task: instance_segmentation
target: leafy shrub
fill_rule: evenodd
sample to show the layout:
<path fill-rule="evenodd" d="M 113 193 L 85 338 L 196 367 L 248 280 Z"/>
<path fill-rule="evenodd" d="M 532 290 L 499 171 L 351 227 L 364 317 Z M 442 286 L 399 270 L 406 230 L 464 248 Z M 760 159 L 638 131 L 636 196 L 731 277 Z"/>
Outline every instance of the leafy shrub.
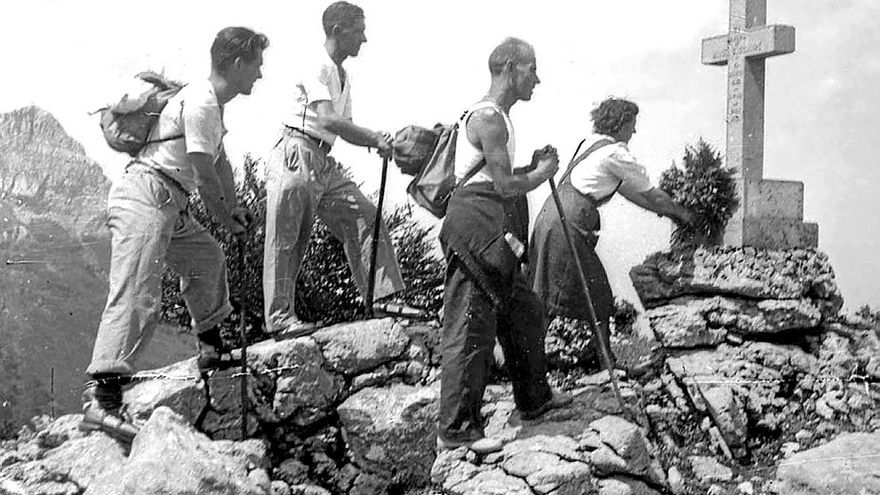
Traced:
<path fill-rule="evenodd" d="M 216 222 L 196 195 L 191 200 L 190 213 L 213 234 L 226 253 L 231 302 L 236 313 L 225 323 L 223 336 L 237 342 L 238 309 L 243 298 L 246 310 L 246 325 L 249 341 L 260 340 L 264 335 L 262 277 L 266 211 L 266 196 L 265 181 L 256 176 L 258 161 L 247 155 L 244 164 L 244 182 L 236 185 L 236 193 L 241 204 L 249 208 L 254 215 L 254 228 L 245 244 L 245 262 L 243 272 L 239 265 L 238 259 L 239 247 L 229 231 Z M 363 316 L 363 302 L 354 283 L 341 242 L 335 239 L 321 220 L 316 220 L 297 282 L 296 309 L 299 317 L 307 321 L 322 320 L 327 323 L 355 320 Z M 395 247 L 403 276 L 409 289 L 399 297 L 409 304 L 423 309 L 435 315 L 442 303 L 443 262 L 433 256 L 429 230 L 415 222 L 407 208 L 397 208 L 384 216 Z M 162 318 L 185 327 L 190 326 L 190 319 L 179 293 L 179 277 L 168 269 L 163 277 Z"/>
<path fill-rule="evenodd" d="M 594 342 L 593 332 L 587 320 L 556 317 L 550 323 L 545 340 L 545 352 L 548 362 L 548 368 L 556 370 L 569 370 L 600 367 L 599 358 Z M 611 331 L 612 335 L 629 335 L 632 331 L 632 325 L 636 320 L 638 313 L 634 306 L 626 300 L 616 298 L 615 307 L 611 320 L 612 324 Z"/>
<path fill-rule="evenodd" d="M 683 158 L 683 170 L 673 165 L 662 173 L 659 186 L 675 200 L 693 212 L 695 219 L 693 226 L 677 225 L 672 234 L 672 246 L 680 246 L 684 244 L 720 244 L 725 227 L 739 205 L 734 178 L 734 169 L 722 166 L 722 156 L 701 138 L 695 146 L 687 146 Z"/>

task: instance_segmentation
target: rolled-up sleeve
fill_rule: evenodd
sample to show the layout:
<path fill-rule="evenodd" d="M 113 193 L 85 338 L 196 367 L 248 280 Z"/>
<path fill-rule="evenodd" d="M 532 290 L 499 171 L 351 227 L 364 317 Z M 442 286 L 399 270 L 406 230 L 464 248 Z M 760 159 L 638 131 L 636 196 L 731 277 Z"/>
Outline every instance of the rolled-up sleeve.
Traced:
<path fill-rule="evenodd" d="M 204 98 L 198 98 L 186 101 L 183 110 L 185 145 L 187 153 L 205 153 L 215 158 L 218 153 L 223 133 L 222 115 L 219 107 L 208 93 Z"/>
<path fill-rule="evenodd" d="M 319 101 L 332 101 L 332 96 L 330 90 L 331 76 L 330 72 L 326 66 L 317 66 L 303 74 L 296 85 L 297 101 L 306 105 Z"/>
<path fill-rule="evenodd" d="M 638 193 L 646 192 L 653 187 L 647 174 L 645 167 L 639 164 L 633 154 L 624 146 L 620 146 L 617 150 L 610 154 L 608 158 L 603 162 L 604 168 L 611 174 L 621 181 L 620 189 L 625 192 Z"/>

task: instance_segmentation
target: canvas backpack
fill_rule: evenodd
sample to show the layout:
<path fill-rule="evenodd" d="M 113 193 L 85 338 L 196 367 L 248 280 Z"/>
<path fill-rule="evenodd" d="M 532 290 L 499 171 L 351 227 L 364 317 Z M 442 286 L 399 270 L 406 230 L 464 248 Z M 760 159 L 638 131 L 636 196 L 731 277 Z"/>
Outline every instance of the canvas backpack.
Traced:
<path fill-rule="evenodd" d="M 138 73 L 136 77 L 149 84 L 149 88 L 139 95 L 132 97 L 126 94 L 115 104 L 98 110 L 101 115 L 100 124 L 105 140 L 112 149 L 135 156 L 148 144 L 183 138 L 183 134 L 164 137 L 148 141 L 149 136 L 167 102 L 183 88 L 184 84 L 173 81 L 151 71 Z"/>
<path fill-rule="evenodd" d="M 394 160 L 403 174 L 415 175 L 406 190 L 416 203 L 428 210 L 437 218 L 444 218 L 448 203 L 455 189 L 466 182 L 482 169 L 486 160 L 482 160 L 469 170 L 462 179 L 457 181 L 454 173 L 456 144 L 459 132 L 459 122 L 466 121 L 467 110 L 458 121 L 451 125 L 438 124 L 432 129 L 415 126 L 408 126 L 397 133 L 392 143 Z"/>

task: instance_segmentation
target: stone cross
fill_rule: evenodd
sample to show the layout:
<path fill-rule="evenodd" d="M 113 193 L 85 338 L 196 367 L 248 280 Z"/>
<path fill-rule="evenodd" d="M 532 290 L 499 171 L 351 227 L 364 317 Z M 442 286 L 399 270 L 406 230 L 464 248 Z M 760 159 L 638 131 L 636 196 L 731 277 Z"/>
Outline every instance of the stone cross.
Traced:
<path fill-rule="evenodd" d="M 765 180 L 763 176 L 765 58 L 790 53 L 795 51 L 795 28 L 783 25 L 766 25 L 766 0 L 730 0 L 729 34 L 704 39 L 702 43 L 702 63 L 709 65 L 728 65 L 727 135 L 726 152 L 727 166 L 736 169 L 737 190 L 741 203 L 728 225 L 724 235 L 724 244 L 767 248 L 816 247 L 818 239 L 818 225 L 803 222 L 803 183 L 794 181 Z"/>

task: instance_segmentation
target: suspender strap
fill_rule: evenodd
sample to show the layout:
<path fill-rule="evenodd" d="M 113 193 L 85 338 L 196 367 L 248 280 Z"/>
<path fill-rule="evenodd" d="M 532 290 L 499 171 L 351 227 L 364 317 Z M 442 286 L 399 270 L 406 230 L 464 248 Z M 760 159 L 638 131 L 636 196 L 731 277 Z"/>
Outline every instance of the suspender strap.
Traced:
<path fill-rule="evenodd" d="M 597 141 L 585 151 L 582 155 L 578 156 L 578 152 L 586 140 L 585 138 L 579 144 L 564 175 L 559 182 L 561 184 L 568 180 L 570 175 L 576 165 L 585 159 L 591 154 L 600 148 L 607 145 L 613 144 L 613 142 L 607 139 L 602 139 Z M 619 189 L 624 181 L 619 180 L 618 184 L 610 194 L 601 199 L 591 198 L 597 203 L 601 203 L 606 200 L 611 198 Z"/>
<path fill-rule="evenodd" d="M 603 146 L 613 144 L 612 140 L 602 139 L 597 141 L 585 151 L 582 155 L 578 156 L 578 152 L 586 140 L 584 138 L 579 144 L 571 160 L 565 173 L 559 182 L 561 184 L 565 182 L 569 177 L 576 165 L 585 159 L 591 154 Z"/>

